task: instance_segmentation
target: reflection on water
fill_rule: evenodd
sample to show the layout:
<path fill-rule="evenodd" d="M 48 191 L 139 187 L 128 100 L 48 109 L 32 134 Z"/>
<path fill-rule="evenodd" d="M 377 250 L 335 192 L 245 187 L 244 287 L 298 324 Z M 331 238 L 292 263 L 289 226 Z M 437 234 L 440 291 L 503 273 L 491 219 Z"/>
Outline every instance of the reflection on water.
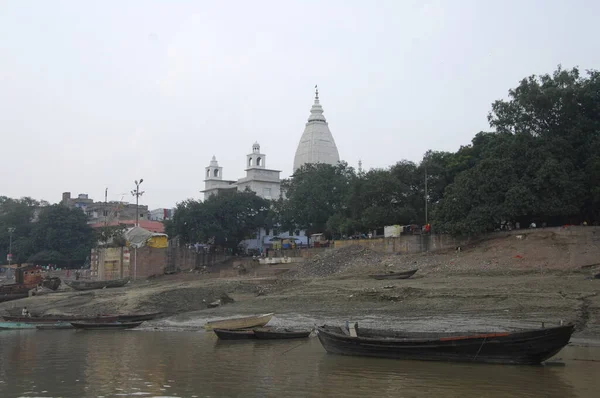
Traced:
<path fill-rule="evenodd" d="M 0 335 L 0 397 L 34 396 L 55 397 L 138 396 L 203 397 L 237 396 L 244 397 L 322 397 L 421 397 L 596 397 L 600 388 L 600 361 L 600 347 L 568 347 L 559 354 L 565 364 L 540 367 L 457 364 L 348 357 L 326 354 L 316 338 L 298 341 L 218 341 L 212 333 L 193 332 L 107 331 L 2 331 Z"/>

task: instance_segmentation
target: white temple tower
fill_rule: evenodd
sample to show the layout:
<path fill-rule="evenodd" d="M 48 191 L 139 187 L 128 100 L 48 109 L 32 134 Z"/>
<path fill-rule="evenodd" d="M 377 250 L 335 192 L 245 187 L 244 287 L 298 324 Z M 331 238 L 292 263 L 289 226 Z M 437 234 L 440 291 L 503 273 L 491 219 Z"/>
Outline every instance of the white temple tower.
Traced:
<path fill-rule="evenodd" d="M 316 90 L 314 103 L 311 109 L 309 117 L 295 154 L 294 163 L 294 172 L 299 169 L 302 165 L 309 163 L 322 163 L 334 165 L 340 161 L 338 150 L 333 137 L 329 129 L 328 124 L 323 114 L 323 109 L 319 101 L 319 94 L 318 89 L 315 85 Z"/>

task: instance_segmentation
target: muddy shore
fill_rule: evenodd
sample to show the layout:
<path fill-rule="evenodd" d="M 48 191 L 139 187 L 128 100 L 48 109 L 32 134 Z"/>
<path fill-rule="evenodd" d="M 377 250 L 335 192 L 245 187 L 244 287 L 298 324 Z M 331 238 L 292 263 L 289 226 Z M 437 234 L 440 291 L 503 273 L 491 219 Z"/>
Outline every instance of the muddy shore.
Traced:
<path fill-rule="evenodd" d="M 600 230 L 590 229 L 574 231 L 537 231 L 519 239 L 512 236 L 498 238 L 456 251 L 413 255 L 381 254 L 359 246 L 333 250 L 291 266 L 250 266 L 247 275 L 225 276 L 222 269 L 206 274 L 185 272 L 132 283 L 122 288 L 77 292 L 65 286 L 55 293 L 0 304 L 0 313 L 26 305 L 33 313 L 76 314 L 120 313 L 164 311 L 169 317 L 148 323 L 147 327 L 197 329 L 208 319 L 234 315 L 272 312 L 276 313 L 275 323 L 297 324 L 334 323 L 348 319 L 378 326 L 392 326 L 415 330 L 430 329 L 465 330 L 520 327 L 536 327 L 573 321 L 577 326 L 576 339 L 600 341 L 600 280 L 591 278 L 600 268 L 584 266 L 600 262 Z M 370 273 L 419 268 L 410 280 L 380 281 L 369 278 Z M 208 308 L 208 304 L 220 298 L 224 304 L 216 308 Z"/>

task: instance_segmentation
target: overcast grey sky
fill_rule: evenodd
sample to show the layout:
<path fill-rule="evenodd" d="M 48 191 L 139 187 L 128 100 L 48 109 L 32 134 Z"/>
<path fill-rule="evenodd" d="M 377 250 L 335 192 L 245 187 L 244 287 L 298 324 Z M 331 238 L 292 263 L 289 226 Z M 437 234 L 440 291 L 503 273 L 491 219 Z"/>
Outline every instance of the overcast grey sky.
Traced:
<path fill-rule="evenodd" d="M 525 76 L 551 72 L 561 63 L 565 68 L 597 69 L 600 61 L 598 20 L 600 1 L 388 1 L 310 0 L 238 1 L 109 1 L 49 1 L 1 0 L 0 5 L 0 124 L 2 165 L 0 194 L 15 197 L 27 196 L 58 202 L 62 191 L 84 192 L 101 201 L 107 186 L 110 200 L 119 200 L 133 188 L 133 180 L 144 177 L 142 202 L 152 208 L 169 207 L 186 198 L 202 198 L 204 168 L 215 154 L 228 180 L 244 176 L 245 156 L 257 140 L 267 157 L 267 167 L 282 170 L 285 177 L 291 174 L 294 154 L 313 100 L 315 83 L 319 85 L 321 102 L 342 159 L 355 167 L 361 158 L 365 168 L 386 167 L 404 158 L 418 162 L 427 149 L 455 151 L 481 130 L 489 130 L 486 117 L 492 101 L 501 98 Z"/>

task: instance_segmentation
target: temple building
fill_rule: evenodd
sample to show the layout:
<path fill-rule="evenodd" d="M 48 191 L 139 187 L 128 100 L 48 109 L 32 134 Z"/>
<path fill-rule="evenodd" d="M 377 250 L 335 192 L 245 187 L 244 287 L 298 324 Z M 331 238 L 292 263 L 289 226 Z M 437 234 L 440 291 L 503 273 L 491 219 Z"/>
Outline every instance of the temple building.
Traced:
<path fill-rule="evenodd" d="M 280 171 L 266 168 L 266 155 L 260 152 L 260 146 L 257 141 L 252 147 L 252 152 L 246 156 L 246 176 L 237 180 L 223 180 L 223 170 L 214 156 L 205 170 L 204 190 L 200 191 L 204 194 L 205 200 L 211 196 L 227 190 L 234 190 L 243 191 L 247 188 L 254 192 L 259 196 L 271 200 L 280 199 L 281 189 Z M 281 239 L 293 239 L 298 244 L 308 244 L 304 231 L 284 231 L 277 228 L 270 229 L 260 228 L 256 233 L 255 237 L 240 242 L 246 249 L 261 252 L 268 248 L 272 248 L 274 244 L 281 243 Z"/>
<path fill-rule="evenodd" d="M 340 159 L 338 151 L 335 142 L 323 113 L 323 109 L 320 104 L 318 88 L 316 87 L 314 104 L 311 109 L 310 114 L 296 151 L 294 161 L 294 172 L 307 163 L 322 163 L 334 165 L 338 163 Z"/>
<path fill-rule="evenodd" d="M 223 168 L 219 166 L 215 156 L 213 156 L 209 165 L 205 169 L 205 187 L 203 191 L 205 200 L 210 196 L 224 190 L 236 189 L 243 192 L 247 187 L 259 196 L 270 200 L 280 198 L 280 170 L 266 169 L 266 155 L 261 153 L 259 143 L 255 142 L 252 147 L 252 152 L 246 156 L 246 176 L 237 180 L 223 180 Z"/>

